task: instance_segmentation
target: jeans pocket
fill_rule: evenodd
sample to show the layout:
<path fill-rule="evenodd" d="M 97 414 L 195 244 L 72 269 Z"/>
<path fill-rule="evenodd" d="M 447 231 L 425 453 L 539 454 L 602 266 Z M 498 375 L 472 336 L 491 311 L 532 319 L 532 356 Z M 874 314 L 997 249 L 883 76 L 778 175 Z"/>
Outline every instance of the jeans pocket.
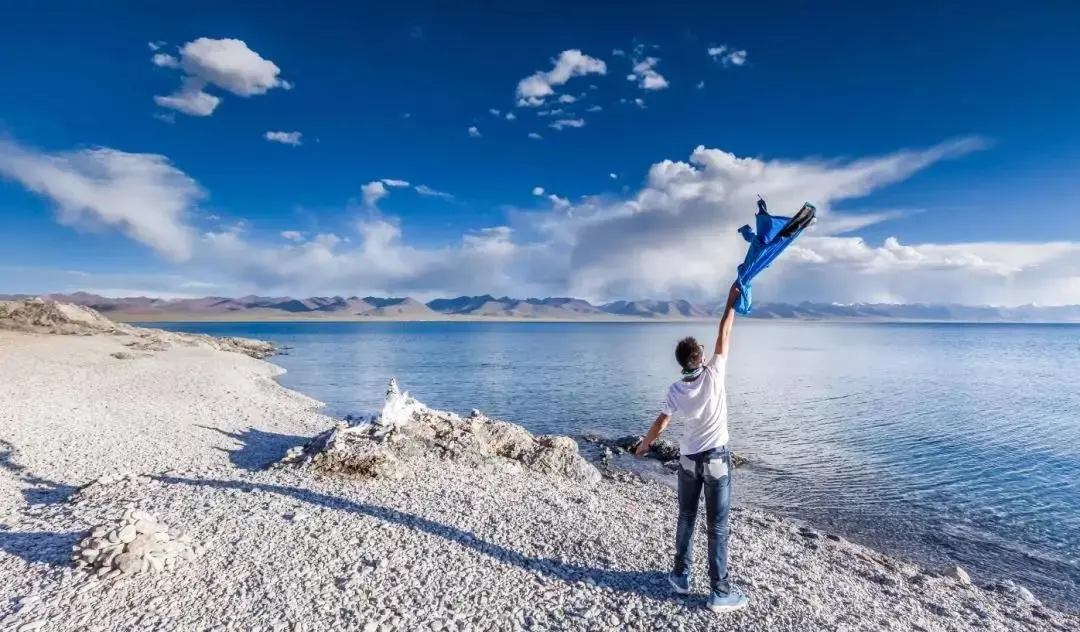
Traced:
<path fill-rule="evenodd" d="M 729 467 L 727 458 L 716 458 L 710 460 L 704 464 L 704 475 L 708 478 L 719 480 L 729 475 Z"/>

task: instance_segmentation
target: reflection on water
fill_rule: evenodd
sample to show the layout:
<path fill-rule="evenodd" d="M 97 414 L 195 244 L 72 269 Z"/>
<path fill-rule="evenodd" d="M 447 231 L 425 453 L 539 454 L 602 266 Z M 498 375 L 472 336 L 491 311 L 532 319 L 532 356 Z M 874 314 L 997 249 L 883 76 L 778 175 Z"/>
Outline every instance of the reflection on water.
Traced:
<path fill-rule="evenodd" d="M 753 465 L 739 470 L 735 500 L 799 517 L 887 550 L 933 564 L 958 563 L 972 569 L 975 580 L 1011 577 L 1053 602 L 1080 604 L 1080 382 L 1074 375 L 1080 364 L 1079 327 L 1020 325 L 853 325 L 742 321 L 737 323 L 729 369 L 732 448 L 750 458 Z M 396 375 L 403 387 L 431 406 L 465 412 L 475 407 L 538 432 L 576 435 L 589 430 L 611 435 L 643 433 L 657 412 L 667 384 L 679 376 L 673 357 L 674 341 L 691 333 L 708 344 L 715 335 L 715 324 L 379 323 L 197 323 L 171 328 L 264 338 L 295 347 L 276 361 L 290 371 L 280 381 L 327 403 L 329 413 L 341 415 L 377 408 L 388 376 Z"/>

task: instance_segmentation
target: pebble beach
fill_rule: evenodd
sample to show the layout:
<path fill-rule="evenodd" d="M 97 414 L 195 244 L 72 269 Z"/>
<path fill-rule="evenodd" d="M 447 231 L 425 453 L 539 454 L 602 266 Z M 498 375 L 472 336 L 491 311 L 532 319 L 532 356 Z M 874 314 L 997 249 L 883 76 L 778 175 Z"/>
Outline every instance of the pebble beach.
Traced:
<path fill-rule="evenodd" d="M 388 458 L 408 464 L 393 476 L 358 476 L 346 468 L 320 469 L 290 458 L 342 423 L 321 413 L 319 402 L 276 383 L 281 371 L 258 343 L 222 341 L 112 324 L 89 310 L 40 303 L 0 310 L 0 432 L 0 631 L 55 630 L 446 630 L 792 630 L 1047 630 L 1080 631 L 1080 616 L 1050 608 L 1022 586 L 1009 582 L 988 585 L 956 568 L 927 568 L 889 557 L 824 531 L 754 509 L 733 509 L 730 571 L 751 602 L 747 611 L 723 616 L 706 611 L 705 560 L 697 560 L 691 596 L 674 596 L 665 579 L 673 551 L 676 494 L 661 484 L 597 463 L 599 476 L 574 475 L 594 466 L 552 467 L 548 444 L 565 453 L 573 442 L 536 438 L 536 451 L 517 449 L 534 438 L 515 434 L 514 450 L 488 443 L 506 428 L 484 418 L 466 419 L 438 411 L 424 413 L 444 429 L 424 440 L 445 441 L 445 428 L 455 432 L 455 445 L 483 451 L 483 458 L 459 458 L 465 448 L 397 451 Z M 703 532 L 694 547 L 704 552 Z"/>

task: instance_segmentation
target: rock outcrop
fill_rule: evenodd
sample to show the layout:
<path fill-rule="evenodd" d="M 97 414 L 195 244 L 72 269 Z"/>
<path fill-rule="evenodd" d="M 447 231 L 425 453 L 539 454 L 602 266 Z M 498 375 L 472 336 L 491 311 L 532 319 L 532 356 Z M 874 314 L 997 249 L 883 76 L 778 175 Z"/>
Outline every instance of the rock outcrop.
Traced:
<path fill-rule="evenodd" d="M 184 346 L 204 346 L 219 350 L 241 353 L 261 360 L 276 353 L 275 346 L 269 342 L 233 337 L 217 338 L 202 334 L 183 334 L 113 322 L 92 308 L 37 298 L 14 301 L 0 301 L 0 329 L 63 335 L 113 335 L 133 338 L 124 345 L 139 351 L 159 351 L 175 345 Z"/>
<path fill-rule="evenodd" d="M 391 379 L 382 411 L 375 415 L 349 420 L 316 437 L 305 446 L 291 449 L 283 462 L 308 467 L 320 472 L 349 475 L 364 478 L 399 478 L 409 475 L 412 460 L 428 457 L 452 460 L 484 468 L 505 458 L 516 461 L 528 469 L 590 483 L 598 482 L 601 477 L 597 469 L 579 454 L 577 443 L 568 437 L 548 435 L 535 436 L 517 424 L 491 419 L 475 410 L 468 418 L 448 412 L 431 409 L 399 390 L 396 381 Z"/>

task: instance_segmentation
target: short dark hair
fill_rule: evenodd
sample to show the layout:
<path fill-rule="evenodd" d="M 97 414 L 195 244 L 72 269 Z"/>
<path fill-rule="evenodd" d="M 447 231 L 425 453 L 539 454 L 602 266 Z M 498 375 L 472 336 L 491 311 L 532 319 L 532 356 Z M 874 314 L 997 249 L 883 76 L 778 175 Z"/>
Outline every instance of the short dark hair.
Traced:
<path fill-rule="evenodd" d="M 680 366 L 684 369 L 693 369 L 701 365 L 703 359 L 702 348 L 694 336 L 688 336 L 678 342 L 675 351 L 675 357 Z"/>

